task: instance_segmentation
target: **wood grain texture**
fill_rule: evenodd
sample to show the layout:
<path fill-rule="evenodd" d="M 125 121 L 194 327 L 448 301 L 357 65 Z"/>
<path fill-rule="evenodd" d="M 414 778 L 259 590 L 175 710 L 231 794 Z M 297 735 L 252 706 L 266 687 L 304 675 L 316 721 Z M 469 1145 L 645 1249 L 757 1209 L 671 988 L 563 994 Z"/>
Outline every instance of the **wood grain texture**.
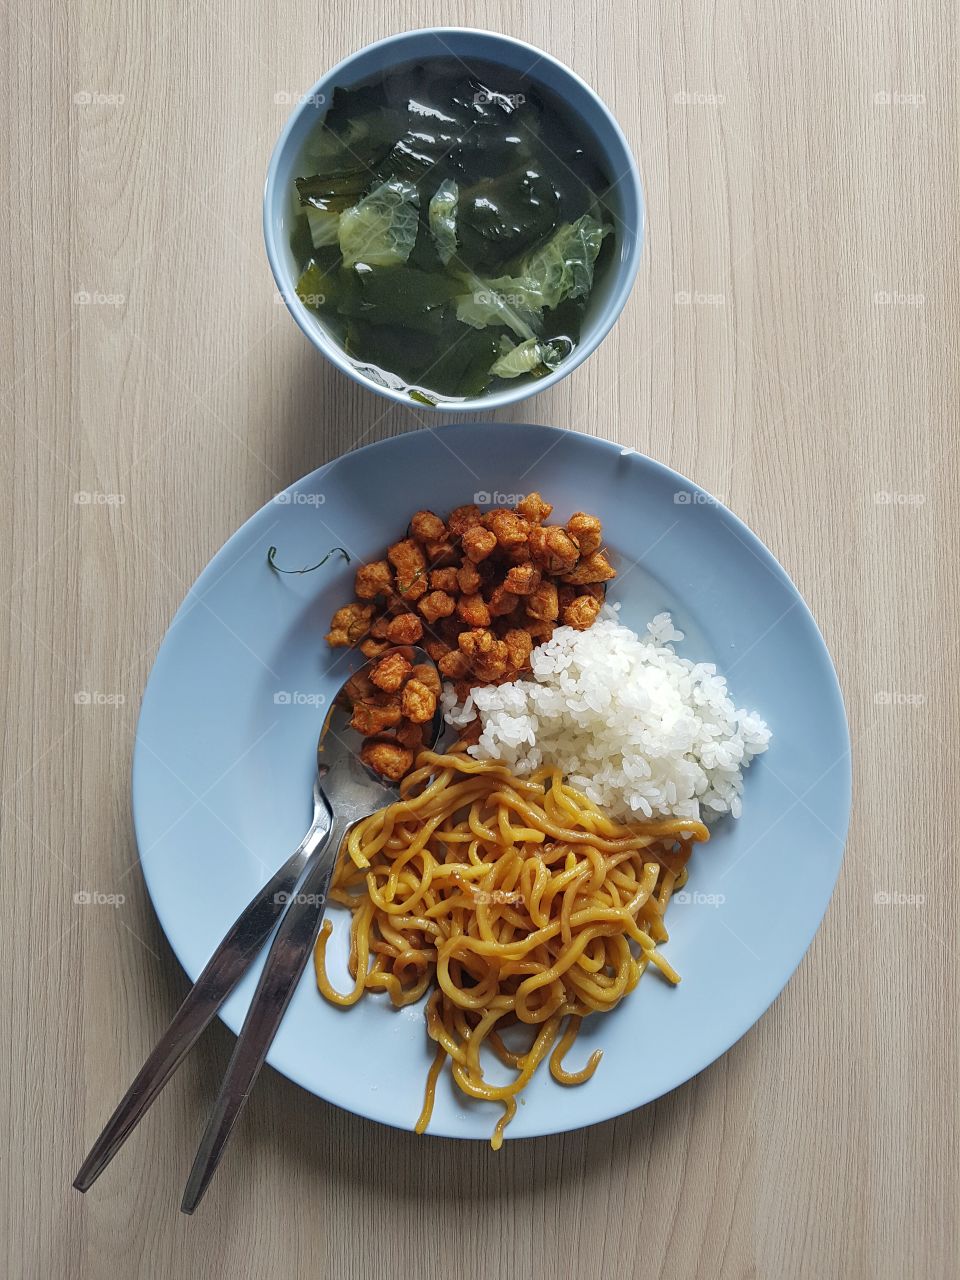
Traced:
<path fill-rule="evenodd" d="M 958 798 L 948 742 L 957 722 L 957 249 L 957 14 L 954 6 L 807 0 L 512 5 L 409 0 L 323 7 L 301 1 L 168 4 L 2 0 L 0 404 L 7 499 L 0 511 L 3 694 L 0 1105 L 3 1114 L 1 1269 L 9 1277 L 404 1276 L 885 1277 L 958 1275 L 958 849 L 948 820 Z M 301 93 L 340 56 L 381 34 L 440 21 L 501 29 L 543 46 L 592 82 L 624 125 L 640 161 L 650 216 L 639 284 L 613 336 L 580 371 L 522 408 L 523 417 L 612 437 L 667 462 L 723 497 L 772 548 L 810 602 L 838 665 L 854 736 L 856 807 L 844 869 L 824 926 L 794 979 L 762 1021 L 722 1060 L 657 1104 L 588 1131 L 491 1150 L 389 1131 L 335 1110 L 267 1072 L 201 1214 L 179 1215 L 179 1193 L 232 1038 L 218 1024 L 90 1195 L 69 1188 L 80 1158 L 186 990 L 140 880 L 128 806 L 132 737 L 142 688 L 165 629 L 190 582 L 236 526 L 282 486 L 355 444 L 419 427 L 426 419 L 360 391 L 316 356 L 276 301 L 258 226 L 265 164 L 285 113 L 277 92 Z M 126 895 L 118 909 L 74 906 L 80 890 Z M 113 701 L 80 705 L 84 690 Z"/>

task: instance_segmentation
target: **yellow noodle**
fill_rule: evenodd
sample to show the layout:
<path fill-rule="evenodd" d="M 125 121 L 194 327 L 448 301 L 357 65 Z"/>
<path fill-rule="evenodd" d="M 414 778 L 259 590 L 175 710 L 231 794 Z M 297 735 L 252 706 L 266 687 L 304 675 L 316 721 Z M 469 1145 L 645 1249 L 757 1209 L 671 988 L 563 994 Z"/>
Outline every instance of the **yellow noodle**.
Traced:
<path fill-rule="evenodd" d="M 502 1104 L 491 1141 L 497 1149 L 516 1110 L 518 1095 L 547 1056 L 552 1077 L 563 1085 L 578 1085 L 593 1077 L 602 1054 L 597 1049 L 579 1072 L 562 1067 L 586 1014 L 611 1011 L 635 986 L 650 963 L 674 984 L 680 978 L 655 947 L 667 937 L 662 915 L 672 893 L 686 882 L 686 863 L 694 842 L 708 839 L 705 827 L 688 819 L 613 821 L 547 766 L 520 780 L 499 763 L 475 760 L 458 750 L 445 754 L 421 751 L 416 769 L 401 782 L 399 801 L 356 825 L 349 834 L 330 891 L 330 899 L 353 912 L 348 963 L 354 987 L 343 995 L 333 990 L 324 963 L 331 927 L 325 923 L 315 950 L 317 984 L 324 997 L 338 1006 L 352 1006 L 366 990 L 386 992 L 395 1008 L 411 1004 L 431 990 L 426 1006 L 427 1035 L 436 1046 L 416 1131 L 422 1134 L 429 1126 L 439 1077 L 448 1058 L 454 1083 L 469 1097 Z M 483 1071 L 487 1050 L 512 1076 L 505 1084 L 490 1081 Z M 516 1026 L 528 1028 L 528 1048 L 507 1047 L 502 1035 Z"/>
<path fill-rule="evenodd" d="M 602 1051 L 597 1049 L 590 1057 L 584 1068 L 576 1072 L 568 1072 L 562 1067 L 563 1060 L 578 1034 L 582 1018 L 577 1016 L 570 1018 L 566 1029 L 552 1052 L 550 1060 L 550 1070 L 554 1079 L 565 1085 L 574 1085 L 584 1083 L 592 1077 L 602 1057 Z"/>
<path fill-rule="evenodd" d="M 510 1096 L 504 1102 L 504 1113 L 497 1122 L 491 1140 L 491 1146 L 494 1151 L 499 1150 L 502 1146 L 504 1131 L 507 1124 L 512 1120 L 516 1113 L 517 1107 L 516 1096 Z"/>
<path fill-rule="evenodd" d="M 423 1107 L 420 1115 L 415 1125 L 415 1133 L 422 1134 L 426 1131 L 433 1108 L 436 1087 L 443 1064 L 447 1055 L 443 1045 L 438 1043 L 433 1063 L 431 1065 L 428 1075 Z"/>

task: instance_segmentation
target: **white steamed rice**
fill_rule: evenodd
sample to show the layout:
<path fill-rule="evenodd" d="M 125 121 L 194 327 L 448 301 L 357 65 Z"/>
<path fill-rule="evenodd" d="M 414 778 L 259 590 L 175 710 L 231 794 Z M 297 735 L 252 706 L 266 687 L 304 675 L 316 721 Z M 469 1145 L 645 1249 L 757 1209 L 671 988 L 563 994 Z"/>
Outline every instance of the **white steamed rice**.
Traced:
<path fill-rule="evenodd" d="M 533 679 L 474 689 L 461 707 L 451 686 L 444 687 L 443 706 L 448 723 L 462 727 L 479 714 L 483 733 L 469 753 L 479 759 L 499 759 L 522 777 L 546 762 L 560 768 L 569 783 L 615 817 L 667 815 L 713 820 L 724 814 L 741 815 L 742 770 L 769 745 L 771 732 L 757 714 L 736 708 L 714 664 L 692 662 L 677 655 L 672 645 L 683 638 L 666 612 L 655 616 L 642 637 L 619 623 L 615 609 L 605 607 L 600 618 L 585 632 L 562 626 L 531 655 Z"/>

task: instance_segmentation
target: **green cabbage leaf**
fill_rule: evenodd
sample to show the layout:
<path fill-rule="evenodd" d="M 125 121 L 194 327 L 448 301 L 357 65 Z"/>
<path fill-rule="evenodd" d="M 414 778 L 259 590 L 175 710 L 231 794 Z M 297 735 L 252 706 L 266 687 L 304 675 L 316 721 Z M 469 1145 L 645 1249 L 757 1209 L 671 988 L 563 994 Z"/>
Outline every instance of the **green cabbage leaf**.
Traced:
<path fill-rule="evenodd" d="M 591 292 L 595 264 L 604 236 L 610 230 L 588 213 L 573 222 L 562 225 L 546 242 L 522 258 L 516 265 L 516 273 L 485 280 L 468 273 L 464 278 L 470 283 L 472 291 L 457 298 L 457 319 L 475 327 L 506 326 L 527 344 L 540 333 L 543 310 L 556 308 L 563 300 L 585 297 Z"/>
<path fill-rule="evenodd" d="M 443 264 L 447 264 L 456 252 L 457 248 L 456 222 L 459 193 L 457 183 L 450 179 L 443 181 L 430 201 L 428 210 L 429 224 L 438 256 Z"/>
<path fill-rule="evenodd" d="M 308 221 L 313 248 L 319 248 L 339 244 L 339 235 L 340 213 L 328 210 L 324 210 L 308 205 L 303 210 Z"/>
<path fill-rule="evenodd" d="M 405 263 L 416 242 L 419 219 L 419 199 L 416 187 L 412 184 L 398 179 L 392 179 L 378 186 L 356 204 L 340 215 L 338 237 L 344 266 L 354 266 L 358 261 L 373 266 L 391 266 Z"/>
<path fill-rule="evenodd" d="M 491 367 L 491 376 L 509 379 L 535 372 L 543 373 L 556 368 L 562 358 L 561 353 L 554 344 L 531 338 L 515 346 L 506 337 L 501 343 L 501 354 Z"/>
<path fill-rule="evenodd" d="M 585 214 L 572 223 L 565 223 L 543 244 L 526 255 L 519 265 L 518 276 L 534 281 L 544 307 L 552 309 L 565 299 L 589 296 L 593 283 L 594 267 L 604 236 L 610 230 L 590 214 Z"/>

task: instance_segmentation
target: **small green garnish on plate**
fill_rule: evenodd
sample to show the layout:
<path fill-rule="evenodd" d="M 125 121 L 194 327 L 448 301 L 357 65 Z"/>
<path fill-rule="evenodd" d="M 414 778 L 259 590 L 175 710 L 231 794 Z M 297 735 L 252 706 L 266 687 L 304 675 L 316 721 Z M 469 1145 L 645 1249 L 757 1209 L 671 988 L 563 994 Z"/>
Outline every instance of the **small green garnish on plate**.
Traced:
<path fill-rule="evenodd" d="M 267 563 L 275 572 L 287 574 L 304 574 L 309 573 L 323 566 L 334 554 L 338 553 L 342 555 L 346 563 L 350 563 L 351 558 L 348 552 L 343 548 L 338 546 L 330 550 L 318 563 L 314 565 L 296 569 L 283 568 L 277 565 L 275 561 L 277 550 L 276 546 L 270 546 L 267 555 Z"/>

